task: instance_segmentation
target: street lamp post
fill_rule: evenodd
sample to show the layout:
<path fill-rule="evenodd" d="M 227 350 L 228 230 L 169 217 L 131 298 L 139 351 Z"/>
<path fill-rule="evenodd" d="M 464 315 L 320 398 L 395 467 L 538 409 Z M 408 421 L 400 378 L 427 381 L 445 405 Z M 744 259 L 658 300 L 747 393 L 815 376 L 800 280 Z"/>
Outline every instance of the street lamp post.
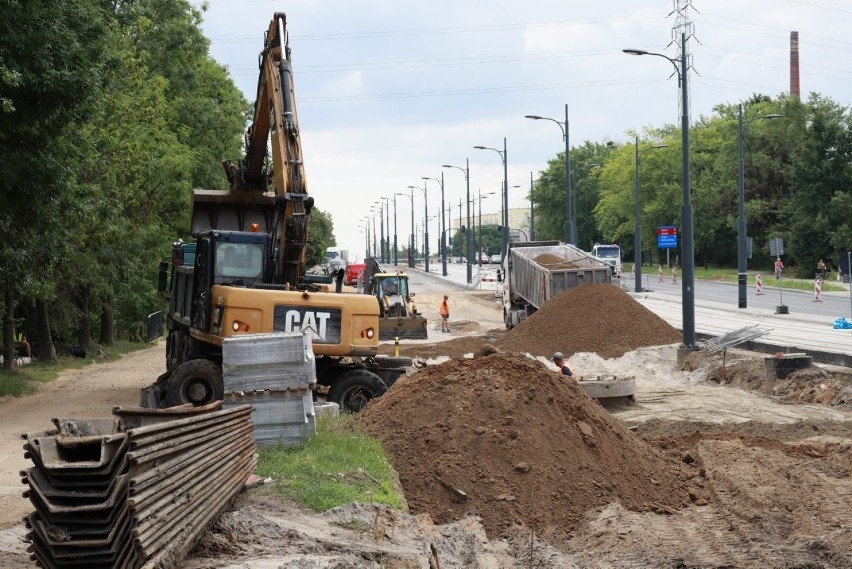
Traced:
<path fill-rule="evenodd" d="M 466 165 L 464 169 L 460 167 L 447 164 L 442 165 L 443 168 L 452 168 L 457 169 L 463 172 L 465 177 L 466 187 L 467 213 L 467 228 L 465 237 L 466 259 L 467 263 L 466 268 L 466 282 L 470 283 L 472 280 L 472 266 L 470 257 L 472 253 L 472 236 L 471 223 L 470 200 L 469 165 L 469 159 L 466 159 Z M 460 219 L 462 218 L 461 213 L 461 205 L 460 208 Z"/>
<path fill-rule="evenodd" d="M 478 198 L 478 225 L 479 241 L 479 245 L 477 253 L 477 260 L 479 268 L 481 269 L 482 262 L 483 244 L 482 221 L 482 204 L 483 194 L 481 193 L 481 189 L 479 189 L 478 192 L 479 193 Z M 488 195 L 493 195 L 497 192 L 489 192 L 483 195 L 487 199 Z"/>
<path fill-rule="evenodd" d="M 398 264 L 398 254 L 397 231 L 397 213 L 396 192 L 393 196 L 394 204 L 394 229 L 393 252 L 393 264 L 396 265 Z"/>
<path fill-rule="evenodd" d="M 756 117 L 744 122 L 743 117 L 743 105 L 740 103 L 738 114 L 738 155 L 739 160 L 738 177 L 738 228 L 737 232 L 738 246 L 738 307 L 742 309 L 747 308 L 747 233 L 745 213 L 744 163 L 744 127 L 752 122 L 762 119 L 770 119 L 781 118 L 781 114 L 769 114 Z"/>
<path fill-rule="evenodd" d="M 361 220 L 365 222 L 366 247 L 365 250 L 365 260 L 370 254 L 370 227 L 369 223 L 370 217 L 366 216 Z"/>
<path fill-rule="evenodd" d="M 535 242 L 534 217 L 534 202 L 533 198 L 534 184 L 534 175 L 532 171 L 530 174 L 530 240 Z"/>
<path fill-rule="evenodd" d="M 385 218 L 382 223 L 382 239 L 380 243 L 380 250 L 381 248 L 380 256 L 383 263 L 390 262 L 390 248 L 389 244 L 390 236 L 389 211 L 389 199 L 386 197 L 380 197 L 380 200 L 383 200 Z M 385 226 L 387 229 L 387 234 L 385 234 Z"/>
<path fill-rule="evenodd" d="M 414 268 L 414 234 L 415 230 L 414 219 L 414 198 L 413 189 L 410 189 L 410 195 L 402 193 L 398 193 L 394 194 L 409 197 L 411 204 L 411 226 L 410 239 L 408 249 L 408 258 L 409 268 Z M 413 188 L 411 185 L 409 188 Z"/>
<path fill-rule="evenodd" d="M 429 244 L 428 221 L 428 199 L 425 178 L 424 181 L 424 187 L 420 188 L 416 186 L 408 186 L 411 190 L 418 189 L 422 190 L 424 197 L 424 229 L 423 229 L 425 268 L 426 273 L 430 272 L 429 261 Z"/>
<path fill-rule="evenodd" d="M 569 127 L 568 112 L 568 105 L 565 103 L 565 121 L 561 122 L 551 118 L 537 115 L 525 115 L 525 118 L 536 120 L 547 120 L 553 122 L 559 126 L 562 132 L 565 145 L 565 203 L 566 209 L 565 240 L 567 244 L 575 244 L 576 235 L 574 228 L 574 214 L 572 206 L 573 201 L 571 196 L 570 163 Z"/>
<path fill-rule="evenodd" d="M 375 219 L 376 207 L 377 202 L 370 208 L 372 215 L 372 229 L 373 235 L 372 252 L 372 256 L 376 258 L 376 242 L 377 240 L 375 228 L 376 229 Z M 381 213 L 380 216 L 381 218 Z"/>
<path fill-rule="evenodd" d="M 508 244 L 508 192 L 507 159 L 507 144 L 505 136 L 504 139 L 504 149 L 501 151 L 495 148 L 482 146 L 476 146 L 473 148 L 483 150 L 487 149 L 497 152 L 500 156 L 503 164 L 504 174 L 502 202 L 503 202 L 503 214 L 501 234 L 501 257 L 505 257 L 507 252 Z"/>
<path fill-rule="evenodd" d="M 384 233 L 384 205 L 381 197 L 378 202 L 374 202 L 379 205 L 380 210 L 379 211 L 380 231 L 378 244 L 379 246 L 378 256 L 381 260 L 381 262 L 384 262 L 384 242 L 385 238 Z"/>
<path fill-rule="evenodd" d="M 641 283 L 642 275 L 641 223 L 641 211 L 640 188 L 639 167 L 641 154 L 649 150 L 668 147 L 664 144 L 651 146 L 639 151 L 639 139 L 637 135 L 635 138 L 635 186 L 634 235 L 635 277 L 634 290 L 637 294 L 643 291 Z"/>
<path fill-rule="evenodd" d="M 678 76 L 682 100 L 681 99 L 682 114 L 681 118 L 682 138 L 683 203 L 681 207 L 683 270 L 682 279 L 682 305 L 683 343 L 682 347 L 690 349 L 696 349 L 695 336 L 695 301 L 694 278 L 694 243 L 693 212 L 690 197 L 689 130 L 688 74 L 686 48 L 686 34 L 681 32 L 681 56 L 679 61 L 663 54 L 634 49 L 625 49 L 624 52 L 633 55 L 652 55 L 664 58 L 673 65 Z"/>
<path fill-rule="evenodd" d="M 439 249 L 441 255 L 442 269 L 442 275 L 446 277 L 448 274 L 447 266 L 445 238 L 446 226 L 444 215 L 444 209 L 445 205 L 444 200 L 444 188 L 443 171 L 442 171 L 440 180 L 428 177 L 422 177 L 423 181 L 430 180 L 440 183 L 441 193 L 441 214 L 439 218 L 439 228 L 440 232 Z"/>

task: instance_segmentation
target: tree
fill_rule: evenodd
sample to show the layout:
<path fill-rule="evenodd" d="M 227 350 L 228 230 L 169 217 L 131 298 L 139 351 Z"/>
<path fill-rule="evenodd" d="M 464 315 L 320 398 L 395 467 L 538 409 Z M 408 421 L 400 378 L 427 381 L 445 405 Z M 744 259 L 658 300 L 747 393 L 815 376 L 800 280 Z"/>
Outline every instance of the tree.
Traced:
<path fill-rule="evenodd" d="M 13 314 L 17 297 L 30 296 L 44 302 L 52 297 L 55 285 L 55 267 L 64 250 L 60 205 L 74 190 L 73 172 L 77 158 L 79 137 L 75 128 L 91 111 L 92 97 L 102 79 L 108 22 L 105 3 L 95 0 L 64 2 L 3 0 L 0 11 L 8 16 L 0 19 L 0 80 L 5 85 L 0 118 L 0 154 L 4 159 L 4 174 L 0 179 L 0 285 L 6 290 L 4 315 Z M 33 345 L 41 357 L 55 358 L 45 311 L 40 309 L 39 337 Z M 4 341 L 5 367 L 10 371 L 13 360 L 10 343 Z M 14 325 L 7 315 L 4 319 L 4 338 L 8 337 Z M 20 220 L 27 220 L 25 228 L 21 226 Z"/>
<path fill-rule="evenodd" d="M 309 267 L 320 264 L 324 258 L 326 249 L 337 244 L 334 235 L 334 225 L 331 215 L 315 207 L 311 211 L 311 215 L 308 230 L 308 241 L 305 265 Z"/>
<path fill-rule="evenodd" d="M 805 118 L 801 144 L 793 157 L 792 172 L 792 193 L 781 209 L 789 239 L 785 248 L 796 261 L 798 277 L 814 277 L 816 262 L 821 258 L 837 259 L 842 251 L 850 246 L 848 239 L 850 231 L 849 202 L 848 194 L 852 179 L 852 116 L 847 108 L 813 93 L 805 106 Z"/>

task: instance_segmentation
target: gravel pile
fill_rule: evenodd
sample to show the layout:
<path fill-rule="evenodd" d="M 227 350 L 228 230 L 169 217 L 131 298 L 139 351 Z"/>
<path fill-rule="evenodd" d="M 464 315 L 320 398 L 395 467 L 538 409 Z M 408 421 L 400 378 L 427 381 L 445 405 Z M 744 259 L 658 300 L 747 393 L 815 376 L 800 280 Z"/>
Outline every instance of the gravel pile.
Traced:
<path fill-rule="evenodd" d="M 614 358 L 642 347 L 676 343 L 681 340 L 681 334 L 661 318 L 634 300 L 630 295 L 613 285 L 585 284 L 568 290 L 549 300 L 536 312 L 498 340 L 495 345 L 503 351 L 525 352 L 550 358 L 555 351 L 560 351 L 568 357 L 575 352 L 594 352 L 605 358 Z"/>

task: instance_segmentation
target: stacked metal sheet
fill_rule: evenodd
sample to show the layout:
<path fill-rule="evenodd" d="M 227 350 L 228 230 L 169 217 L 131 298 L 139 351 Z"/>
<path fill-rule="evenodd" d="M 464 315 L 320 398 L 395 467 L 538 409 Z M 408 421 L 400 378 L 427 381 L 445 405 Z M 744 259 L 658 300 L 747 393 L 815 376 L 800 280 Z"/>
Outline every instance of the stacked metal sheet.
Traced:
<path fill-rule="evenodd" d="M 310 336 L 299 333 L 279 333 L 232 336 L 223 342 L 223 374 L 225 407 L 250 403 L 254 408 L 251 419 L 254 424 L 255 443 L 261 446 L 277 444 L 285 446 L 296 446 L 304 444 L 316 433 L 316 419 L 312 391 L 316 384 L 315 360 Z"/>
<path fill-rule="evenodd" d="M 222 410 L 220 401 L 205 407 L 186 406 L 161 410 L 115 408 L 117 419 L 55 420 L 57 431 L 25 435 L 25 453 L 35 465 L 21 474 L 29 488 L 26 492 L 36 510 L 26 518 L 31 557 L 42 567 L 130 568 L 147 567 L 169 568 L 179 564 L 209 524 L 240 489 L 256 464 L 249 405 Z"/>

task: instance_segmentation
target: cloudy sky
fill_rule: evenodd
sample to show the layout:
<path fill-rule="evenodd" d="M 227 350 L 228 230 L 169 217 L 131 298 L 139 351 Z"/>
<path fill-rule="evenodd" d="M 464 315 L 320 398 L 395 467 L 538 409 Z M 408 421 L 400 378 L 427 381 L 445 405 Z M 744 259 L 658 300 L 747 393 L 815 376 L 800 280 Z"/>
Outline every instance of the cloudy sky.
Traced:
<path fill-rule="evenodd" d="M 458 205 L 466 190 L 462 171 L 441 169 L 442 163 L 463 166 L 469 158 L 471 193 L 499 191 L 504 174 L 498 153 L 472 149 L 476 145 L 500 148 L 507 137 L 509 185 L 523 186 L 510 192 L 509 207 L 528 207 L 525 197 L 532 171 L 536 177 L 548 159 L 565 147 L 558 124 L 524 119 L 527 113 L 564 120 L 564 104 L 569 106 L 570 141 L 628 141 L 628 131 L 679 122 L 677 81 L 673 66 L 662 58 L 628 56 L 621 49 L 635 48 L 677 56 L 672 40 L 677 0 L 432 0 L 421 2 L 398 0 L 208 0 L 202 28 L 211 40 L 211 54 L 229 70 L 249 101 L 256 99 L 257 57 L 274 11 L 286 11 L 309 190 L 318 207 L 332 214 L 338 244 L 363 254 L 365 218 L 379 198 L 390 198 L 393 225 L 393 196 L 413 185 L 423 188 L 423 176 L 439 179 L 444 171 L 446 201 Z M 818 92 L 846 106 L 852 105 L 852 3 L 848 0 L 694 0 L 688 14 L 695 31 L 688 47 L 694 72 L 690 72 L 691 118 L 710 113 L 716 103 L 738 103 L 756 92 L 773 96 L 789 90 L 789 32 L 799 31 L 802 93 Z M 410 230 L 410 198 L 397 196 L 398 240 L 404 243 Z M 440 185 L 426 182 L 430 217 L 440 212 Z M 423 191 L 415 191 L 415 216 L 420 229 L 423 217 Z M 483 213 L 499 211 L 499 199 L 483 199 Z M 436 250 L 438 232 L 435 218 L 430 221 L 431 250 Z"/>

